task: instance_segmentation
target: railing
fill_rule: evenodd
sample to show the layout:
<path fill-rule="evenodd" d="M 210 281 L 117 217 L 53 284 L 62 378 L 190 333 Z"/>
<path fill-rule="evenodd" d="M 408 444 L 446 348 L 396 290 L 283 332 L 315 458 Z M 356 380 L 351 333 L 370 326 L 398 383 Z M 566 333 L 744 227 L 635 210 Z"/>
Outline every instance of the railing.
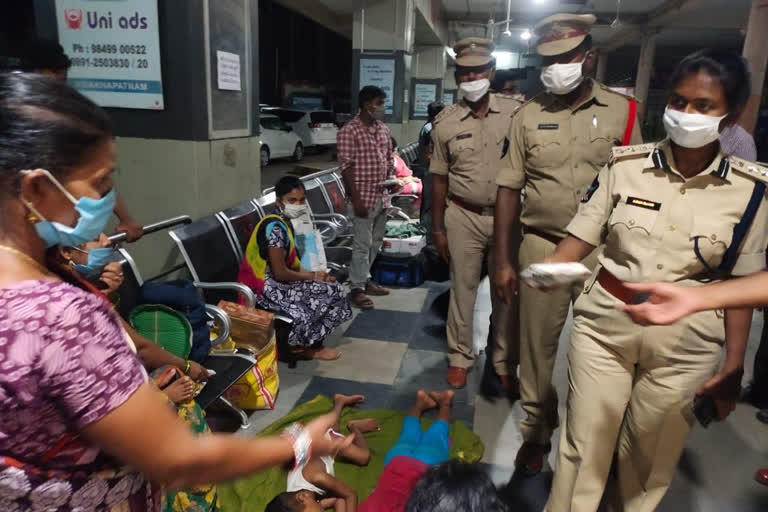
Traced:
<path fill-rule="evenodd" d="M 155 232 L 167 229 L 179 225 L 183 225 L 191 223 L 192 221 L 191 217 L 187 215 L 183 215 L 171 218 L 147 225 L 143 229 L 145 235 L 151 234 Z M 113 244 L 122 242 L 127 238 L 127 234 L 125 232 L 122 232 L 111 235 L 108 240 Z"/>

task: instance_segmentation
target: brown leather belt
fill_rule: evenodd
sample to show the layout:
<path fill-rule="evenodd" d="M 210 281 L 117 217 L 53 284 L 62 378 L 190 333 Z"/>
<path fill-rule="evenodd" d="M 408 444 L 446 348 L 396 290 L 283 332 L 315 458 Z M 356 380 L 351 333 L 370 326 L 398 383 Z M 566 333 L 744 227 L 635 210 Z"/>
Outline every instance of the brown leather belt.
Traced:
<path fill-rule="evenodd" d="M 523 229 L 524 234 L 531 234 L 544 239 L 556 245 L 557 245 L 564 239 L 558 236 L 547 233 L 538 229 L 525 226 Z"/>
<path fill-rule="evenodd" d="M 494 206 L 483 207 L 481 206 L 475 205 L 464 200 L 463 199 L 452 194 L 448 194 L 448 198 L 451 202 L 455 204 L 461 208 L 481 216 L 494 216 Z"/>
<path fill-rule="evenodd" d="M 624 283 L 608 271 L 603 268 L 602 267 L 597 276 L 597 281 L 605 290 L 616 298 L 628 304 L 634 304 L 637 295 L 635 291 L 631 290 L 624 285 Z"/>

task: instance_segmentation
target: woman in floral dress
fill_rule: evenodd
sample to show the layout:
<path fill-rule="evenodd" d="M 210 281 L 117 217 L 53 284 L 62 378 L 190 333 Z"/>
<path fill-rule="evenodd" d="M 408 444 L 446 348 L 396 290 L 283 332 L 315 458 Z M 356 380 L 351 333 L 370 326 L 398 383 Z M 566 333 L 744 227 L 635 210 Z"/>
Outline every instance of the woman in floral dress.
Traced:
<path fill-rule="evenodd" d="M 294 319 L 288 341 L 295 355 L 313 359 L 334 360 L 341 356 L 340 351 L 323 346 L 324 341 L 337 326 L 350 319 L 352 314 L 348 299 L 342 286 L 328 273 L 321 271 L 311 271 L 301 268 L 290 219 L 297 219 L 308 214 L 304 186 L 298 178 L 285 175 L 275 186 L 276 202 L 281 211 L 281 215 L 267 215 L 256 227 L 248 244 L 240 271 L 238 280 L 253 289 L 257 296 L 257 304 L 264 309 L 284 312 Z"/>

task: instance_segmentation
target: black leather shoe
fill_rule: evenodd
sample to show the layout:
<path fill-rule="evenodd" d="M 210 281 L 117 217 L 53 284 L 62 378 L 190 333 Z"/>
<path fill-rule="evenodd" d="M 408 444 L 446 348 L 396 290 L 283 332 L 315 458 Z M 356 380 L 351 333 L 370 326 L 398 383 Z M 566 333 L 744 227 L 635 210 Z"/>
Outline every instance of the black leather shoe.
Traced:
<path fill-rule="evenodd" d="M 758 392 L 752 383 L 745 387 L 741 398 L 742 402 L 750 404 L 759 409 L 768 409 L 768 397 L 765 392 Z"/>
<path fill-rule="evenodd" d="M 768 424 L 768 409 L 762 409 L 756 413 L 757 420 L 761 422 L 761 423 Z"/>
<path fill-rule="evenodd" d="M 543 468 L 545 458 L 551 449 L 551 443 L 540 444 L 529 442 L 524 442 L 516 456 L 515 463 L 515 467 L 529 475 L 534 475 L 540 473 Z"/>

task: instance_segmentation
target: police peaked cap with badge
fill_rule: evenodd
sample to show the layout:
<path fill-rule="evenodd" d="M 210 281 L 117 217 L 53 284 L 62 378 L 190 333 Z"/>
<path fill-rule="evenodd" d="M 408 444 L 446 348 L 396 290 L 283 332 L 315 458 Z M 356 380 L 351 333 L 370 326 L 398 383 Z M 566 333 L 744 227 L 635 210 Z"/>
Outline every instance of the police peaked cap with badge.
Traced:
<path fill-rule="evenodd" d="M 551 56 L 563 54 L 571 51 L 578 47 L 588 36 L 590 27 L 596 22 L 596 16 L 589 14 L 554 14 L 537 23 L 534 29 L 537 38 L 537 53 L 543 56 Z"/>
<path fill-rule="evenodd" d="M 456 55 L 456 65 L 460 67 L 481 67 L 495 64 L 495 60 L 492 54 L 495 47 L 494 43 L 488 39 L 476 37 L 469 37 L 461 40 L 456 43 L 453 48 Z"/>

